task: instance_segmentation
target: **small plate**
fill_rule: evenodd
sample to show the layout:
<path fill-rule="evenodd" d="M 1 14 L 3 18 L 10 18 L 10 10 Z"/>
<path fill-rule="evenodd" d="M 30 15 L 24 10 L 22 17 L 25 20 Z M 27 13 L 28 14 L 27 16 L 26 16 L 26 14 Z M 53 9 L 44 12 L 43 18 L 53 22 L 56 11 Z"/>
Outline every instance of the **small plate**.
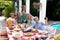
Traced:
<path fill-rule="evenodd" d="M 21 32 L 12 32 L 13 37 L 19 38 L 23 36 L 23 33 Z"/>

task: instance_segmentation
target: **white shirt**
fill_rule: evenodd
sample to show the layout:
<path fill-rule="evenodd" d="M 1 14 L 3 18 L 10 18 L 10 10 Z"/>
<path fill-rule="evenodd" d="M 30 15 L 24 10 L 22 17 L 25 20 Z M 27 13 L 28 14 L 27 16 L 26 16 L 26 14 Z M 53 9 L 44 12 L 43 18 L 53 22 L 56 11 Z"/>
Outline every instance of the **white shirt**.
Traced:
<path fill-rule="evenodd" d="M 14 22 L 15 25 L 17 22 L 14 18 L 9 17 L 6 21 L 11 20 Z"/>

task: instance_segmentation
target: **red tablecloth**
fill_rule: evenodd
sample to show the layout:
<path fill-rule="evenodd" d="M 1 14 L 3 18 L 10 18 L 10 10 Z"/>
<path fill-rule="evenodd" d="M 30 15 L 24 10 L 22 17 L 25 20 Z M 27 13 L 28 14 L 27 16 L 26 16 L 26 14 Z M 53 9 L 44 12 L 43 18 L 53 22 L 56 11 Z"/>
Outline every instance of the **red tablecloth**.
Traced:
<path fill-rule="evenodd" d="M 9 39 L 9 36 L 8 36 L 9 40 L 12 40 L 10 39 L 14 40 L 27 40 L 25 39 L 30 40 L 31 38 L 35 38 L 33 39 L 37 38 L 48 37 L 48 34 L 42 35 L 41 35 L 38 33 L 31 33 L 34 34 L 30 36 L 26 36 L 23 34 L 24 35 L 20 38 L 13 37 L 14 36 L 10 35 L 11 37 Z"/>
<path fill-rule="evenodd" d="M 9 40 L 27 40 L 25 39 L 30 40 L 32 38 L 39 38 L 44 37 L 48 37 L 48 34 L 46 34 L 42 35 L 42 33 L 40 36 L 39 32 L 35 33 L 30 32 L 33 34 L 30 36 L 25 36 L 23 32 L 21 31 L 23 34 L 23 36 L 19 38 L 14 37 L 11 33 L 10 33 L 8 28 L 5 29 L 7 29 L 7 33 Z"/>

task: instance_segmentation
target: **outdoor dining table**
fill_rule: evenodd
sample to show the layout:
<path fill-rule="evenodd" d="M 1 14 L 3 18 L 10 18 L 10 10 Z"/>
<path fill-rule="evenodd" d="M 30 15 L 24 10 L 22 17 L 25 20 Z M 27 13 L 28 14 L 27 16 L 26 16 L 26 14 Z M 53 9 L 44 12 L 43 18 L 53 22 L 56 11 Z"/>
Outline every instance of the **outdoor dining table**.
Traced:
<path fill-rule="evenodd" d="M 10 40 L 35 40 L 37 37 L 39 40 L 43 37 L 47 38 L 48 36 L 48 34 L 40 34 L 40 32 L 29 32 L 33 35 L 27 36 L 26 36 L 24 32 L 22 31 L 24 30 L 20 30 L 19 34 L 20 33 L 23 35 L 20 37 L 14 37 L 13 34 L 9 34 L 9 32 L 7 32 L 8 38 Z"/>
<path fill-rule="evenodd" d="M 37 38 L 41 39 L 42 37 L 46 37 L 47 39 L 48 35 L 48 34 L 41 35 L 43 34 L 40 35 L 38 32 L 36 33 L 30 33 L 33 35 L 29 36 L 25 36 L 23 32 L 23 35 L 22 36 L 17 38 L 18 37 L 15 37 L 11 34 L 7 33 L 8 37 L 9 40 L 30 40 L 34 39 L 35 40 Z"/>

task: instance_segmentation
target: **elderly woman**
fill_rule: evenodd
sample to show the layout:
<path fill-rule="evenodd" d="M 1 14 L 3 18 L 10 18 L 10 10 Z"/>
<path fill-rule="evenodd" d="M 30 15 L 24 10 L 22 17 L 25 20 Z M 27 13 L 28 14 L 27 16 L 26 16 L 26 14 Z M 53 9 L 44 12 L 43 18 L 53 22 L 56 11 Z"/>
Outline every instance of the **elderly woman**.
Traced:
<path fill-rule="evenodd" d="M 27 17 L 28 24 L 31 25 L 29 24 L 34 25 L 35 23 L 35 22 L 32 15 L 30 14 L 28 14 Z"/>
<path fill-rule="evenodd" d="M 48 25 L 48 18 L 47 17 L 43 18 L 45 19 L 45 24 Z"/>

